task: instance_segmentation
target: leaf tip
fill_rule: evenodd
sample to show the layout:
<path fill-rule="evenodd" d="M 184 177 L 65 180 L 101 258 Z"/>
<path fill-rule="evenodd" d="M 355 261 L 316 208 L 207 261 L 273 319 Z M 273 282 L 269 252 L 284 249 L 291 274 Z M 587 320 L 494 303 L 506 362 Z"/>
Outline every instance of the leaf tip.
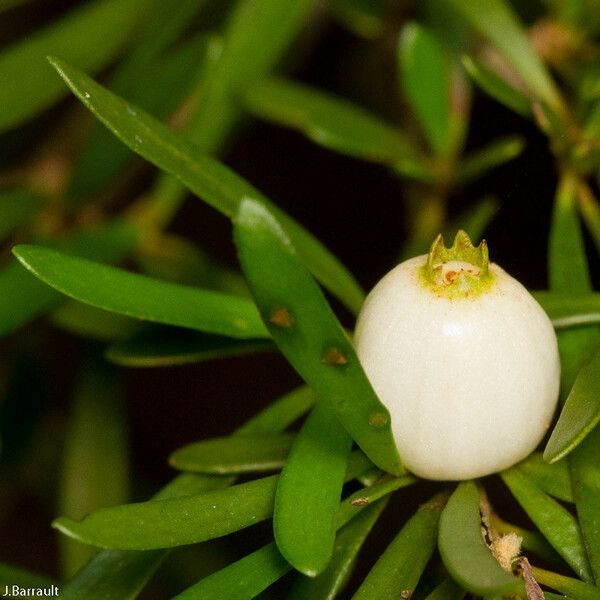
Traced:
<path fill-rule="evenodd" d="M 56 529 L 63 534 L 73 538 L 78 538 L 74 532 L 74 526 L 77 523 L 67 517 L 60 517 L 53 520 L 51 524 L 52 528 Z"/>

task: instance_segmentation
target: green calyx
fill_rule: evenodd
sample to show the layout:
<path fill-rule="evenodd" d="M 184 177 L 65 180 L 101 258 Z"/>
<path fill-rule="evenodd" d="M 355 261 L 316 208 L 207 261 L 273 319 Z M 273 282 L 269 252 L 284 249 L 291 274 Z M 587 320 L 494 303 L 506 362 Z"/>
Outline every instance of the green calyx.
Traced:
<path fill-rule="evenodd" d="M 444 244 L 443 236 L 439 234 L 432 245 L 425 264 L 420 269 L 421 280 L 426 286 L 437 294 L 451 299 L 458 298 L 472 298 L 478 296 L 492 286 L 495 277 L 489 269 L 489 256 L 487 243 L 483 240 L 478 246 L 474 246 L 467 233 L 463 230 L 459 230 L 451 247 L 447 249 Z"/>

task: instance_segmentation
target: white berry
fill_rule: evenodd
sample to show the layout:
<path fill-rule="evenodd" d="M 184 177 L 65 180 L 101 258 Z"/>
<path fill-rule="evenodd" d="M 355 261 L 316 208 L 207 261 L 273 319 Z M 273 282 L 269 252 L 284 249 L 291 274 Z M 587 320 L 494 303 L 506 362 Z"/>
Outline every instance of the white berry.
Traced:
<path fill-rule="evenodd" d="M 526 457 L 538 445 L 551 422 L 558 398 L 560 369 L 556 337 L 550 319 L 525 288 L 496 264 L 488 264 L 486 243 L 474 248 L 465 232 L 459 232 L 452 249 L 446 249 L 440 236 L 429 254 L 407 260 L 388 273 L 369 294 L 359 316 L 355 337 L 358 356 L 374 389 L 391 414 L 394 437 L 406 469 L 424 478 L 438 480 L 460 480 L 483 476 L 506 468 Z"/>

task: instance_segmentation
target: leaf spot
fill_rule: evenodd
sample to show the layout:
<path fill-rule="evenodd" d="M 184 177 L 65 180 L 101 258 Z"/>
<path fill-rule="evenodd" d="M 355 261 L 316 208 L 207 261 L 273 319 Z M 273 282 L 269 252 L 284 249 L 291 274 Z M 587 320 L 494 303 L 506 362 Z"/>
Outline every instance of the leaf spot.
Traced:
<path fill-rule="evenodd" d="M 269 322 L 277 327 L 282 328 L 290 328 L 293 323 L 293 319 L 291 314 L 289 310 L 284 307 L 276 309 L 270 314 L 269 318 Z"/>
<path fill-rule="evenodd" d="M 369 424 L 374 427 L 379 428 L 387 425 L 388 421 L 388 416 L 383 413 L 376 412 L 369 415 Z"/>
<path fill-rule="evenodd" d="M 338 366 L 345 366 L 348 362 L 348 357 L 342 352 L 337 348 L 333 347 L 326 350 L 325 354 L 323 355 L 322 362 L 329 365 Z"/>

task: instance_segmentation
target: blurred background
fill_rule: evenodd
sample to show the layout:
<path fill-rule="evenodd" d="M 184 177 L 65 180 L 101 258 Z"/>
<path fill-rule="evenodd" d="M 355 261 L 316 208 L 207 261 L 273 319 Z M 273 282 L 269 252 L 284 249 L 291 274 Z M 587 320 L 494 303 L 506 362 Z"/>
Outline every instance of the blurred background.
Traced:
<path fill-rule="evenodd" d="M 269 106 L 260 91 L 244 100 L 234 123 L 208 149 L 306 227 L 344 263 L 367 291 L 402 257 L 424 251 L 432 232 L 448 231 L 482 209 L 474 230 L 488 240 L 491 258 L 531 289 L 547 288 L 546 259 L 549 226 L 557 181 L 556 156 L 536 121 L 505 106 L 475 85 L 461 65 L 464 52 L 488 60 L 491 50 L 455 15 L 445 20 L 443 1 L 321 0 L 313 3 L 274 63 L 272 73 L 359 106 L 402 133 L 420 156 L 432 156 L 431 139 L 409 86 L 411 74 L 399 51 L 399 37 L 410 43 L 407 27 L 417 23 L 433 36 L 451 66 L 451 103 L 460 131 L 451 150 L 427 162 L 434 176 L 319 144 Z M 98 437 L 125 460 L 111 473 L 131 500 L 145 500 L 174 475 L 165 458 L 175 449 L 197 439 L 228 434 L 273 399 L 301 383 L 299 377 L 276 351 L 151 369 L 109 365 L 102 356 L 121 331 L 89 331 L 69 310 L 65 316 L 53 304 L 5 332 L 0 342 L 0 540 L 0 560 L 60 578 L 65 572 L 64 556 L 71 566 L 82 560 L 77 550 L 61 548 L 50 521 L 70 507 L 69 490 L 88 475 L 85 461 L 72 461 L 70 455 L 87 456 L 76 444 Z M 89 149 L 91 135 L 109 153 L 117 142 L 105 140 L 92 116 L 66 92 L 0 132 L 0 195 L 27 191 L 35 207 L 2 240 L 1 268 L 12 265 L 10 248 L 18 242 L 58 240 L 119 215 L 155 190 L 157 171 L 141 159 L 128 154 L 110 177 L 96 183 L 89 174 L 104 159 Z M 163 73 L 161 60 L 181 54 L 188 63 L 207 61 L 207 35 L 226 31 L 234 2 L 204 0 L 188 10 L 187 22 L 144 68 L 129 64 L 156 6 L 138 17 L 106 60 L 89 68 L 96 79 L 137 103 L 140 88 L 164 88 L 178 79 L 192 84 L 175 99 L 140 96 L 139 105 L 182 130 L 191 119 L 210 74 Z M 238 271 L 229 220 L 187 192 L 161 233 L 138 243 L 137 249 L 119 261 L 124 267 L 188 283 L 199 281 L 214 267 L 226 274 Z M 522 0 L 512 3 L 539 55 L 550 63 L 561 82 L 571 86 L 577 65 L 597 62 L 595 31 L 580 32 L 552 2 Z M 207 551 L 200 547 L 177 549 L 140 598 L 163 598 L 269 539 L 268 524 L 220 540 Z M 3 54 L 49 28 L 95 2 L 15 0 L 0 9 L 0 74 L 4 74 Z M 460 179 L 459 156 L 471 156 L 510 136 L 497 154 Z M 390 536 L 386 527 L 367 543 L 356 577 L 358 581 Z M 94 388 L 90 377 L 108 398 L 103 411 L 76 400 Z M 389 511 L 397 523 L 428 495 L 426 490 Z M 352 328 L 353 316 L 334 299 L 330 298 L 344 325 Z M 44 62 L 41 76 L 56 85 L 57 74 Z M 13 294 L 9 278 L 0 277 L 0 296 Z M 183 256 L 189 246 L 198 249 L 190 267 Z M 594 280 L 598 274 L 597 254 L 589 252 Z M 228 289 L 242 285 L 233 273 Z M 503 496 L 496 501 L 510 509 L 511 501 Z M 430 224 L 418 224 L 423 215 L 432 217 Z M 591 249 L 593 238 L 586 233 L 585 242 Z M 279 587 L 264 597 L 278 597 Z M 123 332 L 132 326 L 123 318 Z"/>

